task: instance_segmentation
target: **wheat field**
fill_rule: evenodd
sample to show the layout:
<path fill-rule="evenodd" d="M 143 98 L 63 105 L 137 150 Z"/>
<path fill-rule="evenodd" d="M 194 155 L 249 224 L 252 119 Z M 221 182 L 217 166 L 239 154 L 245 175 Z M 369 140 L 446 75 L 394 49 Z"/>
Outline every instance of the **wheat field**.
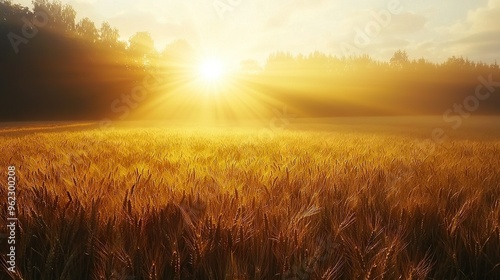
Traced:
<path fill-rule="evenodd" d="M 430 153 L 419 149 L 411 135 L 337 131 L 279 131 L 267 137 L 252 129 L 209 129 L 153 128 L 149 127 L 46 132 L 0 137 L 0 167 L 15 165 L 18 171 L 18 265 L 15 279 L 500 279 L 500 267 L 500 140 L 483 140 L 451 139 Z M 2 205 L 1 223 L 5 225 L 6 207 Z M 5 187 L 0 189 L 2 203 L 7 195 Z"/>

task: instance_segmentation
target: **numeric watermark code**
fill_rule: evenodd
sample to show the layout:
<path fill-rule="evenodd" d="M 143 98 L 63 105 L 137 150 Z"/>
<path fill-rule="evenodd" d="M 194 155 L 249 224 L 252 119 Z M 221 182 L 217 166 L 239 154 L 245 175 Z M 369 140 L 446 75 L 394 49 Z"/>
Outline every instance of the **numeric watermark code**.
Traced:
<path fill-rule="evenodd" d="M 7 174 L 8 174 L 7 181 L 8 190 L 7 195 L 7 220 L 8 237 L 7 241 L 8 245 L 7 262 L 7 269 L 11 272 L 15 272 L 16 268 L 16 229 L 17 225 L 16 196 L 16 184 L 17 186 L 16 170 L 15 166 L 9 166 Z"/>

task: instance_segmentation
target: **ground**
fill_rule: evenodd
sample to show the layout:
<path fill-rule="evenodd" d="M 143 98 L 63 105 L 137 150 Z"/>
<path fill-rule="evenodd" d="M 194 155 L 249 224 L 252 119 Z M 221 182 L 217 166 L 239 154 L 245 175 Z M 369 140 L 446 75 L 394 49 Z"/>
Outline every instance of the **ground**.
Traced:
<path fill-rule="evenodd" d="M 8 166 L 16 166 L 18 226 L 16 230 L 17 273 L 27 279 L 370 279 L 466 279 L 494 279 L 500 275 L 500 136 L 499 118 L 477 118 L 468 120 L 458 129 L 453 129 L 439 118 L 393 118 L 293 119 L 283 127 L 230 124 L 208 128 L 152 123 L 129 123 L 103 129 L 93 123 L 63 124 L 54 123 L 20 124 L 4 124 L 0 129 L 0 164 L 7 174 Z M 447 136 L 443 143 L 436 143 L 431 135 L 436 128 L 442 128 Z M 0 197 L 7 198 L 7 188 L 1 188 Z M 6 214 L 0 218 L 6 224 Z"/>

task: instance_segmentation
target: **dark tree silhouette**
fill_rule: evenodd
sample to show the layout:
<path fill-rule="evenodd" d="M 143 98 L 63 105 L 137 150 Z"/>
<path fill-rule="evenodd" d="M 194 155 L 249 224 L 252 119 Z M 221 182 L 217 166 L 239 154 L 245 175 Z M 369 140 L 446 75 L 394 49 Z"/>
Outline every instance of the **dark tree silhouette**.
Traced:
<path fill-rule="evenodd" d="M 400 50 L 399 50 L 395 52 L 393 56 L 390 60 L 391 66 L 395 67 L 396 68 L 401 69 L 409 64 L 409 57 L 406 51 Z"/>

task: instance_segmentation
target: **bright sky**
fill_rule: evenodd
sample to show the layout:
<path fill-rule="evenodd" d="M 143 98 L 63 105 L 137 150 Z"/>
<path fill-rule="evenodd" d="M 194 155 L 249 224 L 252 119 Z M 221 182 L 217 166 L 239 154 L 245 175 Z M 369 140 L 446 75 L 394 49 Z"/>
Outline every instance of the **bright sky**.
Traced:
<path fill-rule="evenodd" d="M 75 7 L 78 18 L 89 17 L 99 26 L 104 20 L 119 29 L 123 40 L 140 31 L 150 31 L 158 49 L 177 39 L 185 39 L 202 53 L 233 60 L 252 59 L 264 60 L 269 53 L 280 50 L 307 53 L 317 50 L 337 55 L 361 53 L 366 53 L 377 59 L 389 59 L 396 49 L 406 49 L 412 59 L 423 57 L 439 62 L 451 56 L 465 56 L 475 60 L 493 62 L 500 57 L 500 0 L 317 0 L 161 0 L 61 0 Z M 31 7 L 31 0 L 12 1 Z"/>

